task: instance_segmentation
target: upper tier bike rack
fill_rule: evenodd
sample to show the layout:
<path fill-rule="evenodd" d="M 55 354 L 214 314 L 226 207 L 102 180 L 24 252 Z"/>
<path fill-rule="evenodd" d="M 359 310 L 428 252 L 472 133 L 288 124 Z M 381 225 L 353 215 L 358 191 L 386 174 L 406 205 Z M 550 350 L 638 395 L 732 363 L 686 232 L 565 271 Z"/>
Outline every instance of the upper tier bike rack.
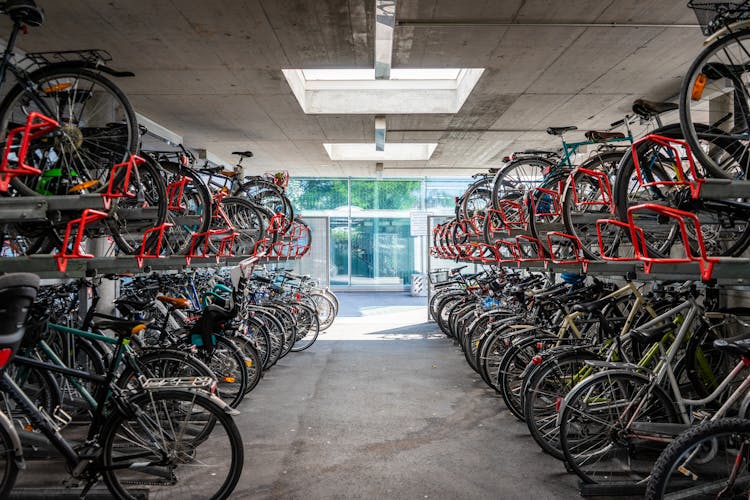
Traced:
<path fill-rule="evenodd" d="M 528 235 L 518 235 L 516 238 L 516 244 L 518 252 L 518 263 L 531 262 L 548 262 L 548 260 L 545 256 L 543 246 L 540 240 Z M 530 248 L 534 250 L 535 256 L 524 257 L 524 248 Z"/>
<path fill-rule="evenodd" d="M 638 181 L 641 187 L 672 186 L 684 186 L 688 187 L 693 198 L 699 197 L 702 184 L 706 181 L 699 176 L 689 144 L 683 140 L 671 138 L 656 134 L 650 134 L 632 143 L 631 152 Z M 672 163 L 677 180 L 655 180 L 646 176 L 648 171 L 644 172 L 638 153 L 638 147 L 647 143 L 652 143 L 663 148 Z M 687 163 L 687 170 L 683 161 L 683 153 Z"/>
<path fill-rule="evenodd" d="M 615 206 L 612 195 L 611 183 L 608 175 L 605 171 L 588 169 L 579 167 L 569 174 L 572 189 L 574 204 L 577 206 L 607 206 L 611 214 L 615 214 Z M 578 196 L 578 191 L 575 178 L 578 173 L 594 179 L 597 183 L 601 199 L 591 200 L 580 200 Z"/>
<path fill-rule="evenodd" d="M 143 268 L 144 259 L 151 259 L 160 258 L 163 244 L 164 230 L 174 225 L 168 222 L 162 224 L 149 229 L 144 232 L 140 252 L 135 257 L 137 263 L 139 268 Z M 156 236 L 156 241 L 155 243 L 151 240 L 152 236 Z"/>
<path fill-rule="evenodd" d="M 67 224 L 65 233 L 59 253 L 54 256 L 57 263 L 57 268 L 60 273 L 64 273 L 67 268 L 67 261 L 73 259 L 90 259 L 95 256 L 87 253 L 82 250 L 82 240 L 85 234 L 86 225 L 105 219 L 109 215 L 105 212 L 92 209 L 84 209 L 80 218 L 71 220 Z M 76 234 L 71 246 L 71 238 L 74 229 L 76 229 Z M 67 250 L 70 246 L 71 250 Z"/>
<path fill-rule="evenodd" d="M 589 260 L 584 257 L 582 245 L 578 237 L 562 232 L 552 231 L 547 233 L 547 239 L 549 250 L 550 259 L 552 263 L 559 264 L 580 264 L 584 273 L 588 271 Z M 571 243 L 575 255 L 572 258 L 558 257 L 554 251 L 556 239 L 558 243 L 561 240 Z"/>
<path fill-rule="evenodd" d="M 107 210 L 110 208 L 112 200 L 118 198 L 132 198 L 136 196 L 135 193 L 129 192 L 131 174 L 134 167 L 138 166 L 146 162 L 144 159 L 136 155 L 131 155 L 127 161 L 122 163 L 113 165 L 110 171 L 109 180 L 106 192 L 101 195 L 102 196 L 104 205 Z"/>
<path fill-rule="evenodd" d="M 25 163 L 28 153 L 30 140 L 35 140 L 49 134 L 59 128 L 58 122 L 37 112 L 30 112 L 27 118 L 25 125 L 11 130 L 7 137 L 0 167 L 0 192 L 7 192 L 10 183 L 14 177 L 42 174 L 40 170 Z M 15 151 L 16 155 L 15 166 L 11 163 L 10 156 Z"/>
<path fill-rule="evenodd" d="M 188 252 L 185 256 L 186 265 L 190 265 L 192 259 L 197 258 L 209 258 L 214 257 L 217 263 L 221 257 L 230 257 L 234 256 L 232 251 L 235 239 L 240 234 L 227 227 L 226 229 L 215 229 L 193 234 Z M 211 255 L 209 246 L 210 238 L 220 236 L 218 252 L 214 255 Z"/>

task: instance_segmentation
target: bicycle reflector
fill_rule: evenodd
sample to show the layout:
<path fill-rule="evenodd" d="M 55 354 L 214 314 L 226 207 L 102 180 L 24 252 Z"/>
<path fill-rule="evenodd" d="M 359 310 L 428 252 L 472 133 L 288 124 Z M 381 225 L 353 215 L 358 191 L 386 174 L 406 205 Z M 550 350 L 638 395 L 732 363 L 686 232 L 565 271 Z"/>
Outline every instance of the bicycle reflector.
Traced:
<path fill-rule="evenodd" d="M 13 353 L 13 352 L 12 348 L 2 348 L 4 349 L 0 349 L 0 369 L 3 369 L 10 359 Z"/>
<path fill-rule="evenodd" d="M 531 362 L 533 365 L 541 365 L 543 361 L 543 359 L 541 355 L 534 355 L 536 356 L 532 357 Z"/>
<path fill-rule="evenodd" d="M 706 74 L 700 73 L 697 77 L 693 85 L 691 93 L 691 98 L 693 101 L 697 101 L 701 100 L 708 78 Z"/>

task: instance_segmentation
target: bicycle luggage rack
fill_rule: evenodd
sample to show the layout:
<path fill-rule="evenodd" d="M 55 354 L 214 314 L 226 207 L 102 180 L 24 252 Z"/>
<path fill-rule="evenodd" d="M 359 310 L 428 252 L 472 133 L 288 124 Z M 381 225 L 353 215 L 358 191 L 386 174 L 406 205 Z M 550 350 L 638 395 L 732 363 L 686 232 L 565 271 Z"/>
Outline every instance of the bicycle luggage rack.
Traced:
<path fill-rule="evenodd" d="M 0 192 L 7 192 L 11 180 L 15 177 L 42 174 L 40 170 L 25 163 L 28 152 L 30 141 L 46 135 L 59 128 L 58 122 L 38 112 L 31 112 L 28 116 L 25 125 L 11 130 L 7 137 L 3 154 L 2 164 L 0 164 Z M 16 165 L 11 167 L 10 156 L 14 149 L 14 142 L 18 138 L 16 157 Z"/>
<path fill-rule="evenodd" d="M 518 251 L 518 262 L 520 267 L 520 263 L 533 262 L 544 262 L 546 268 L 548 260 L 545 256 L 543 246 L 540 240 L 531 236 L 525 235 L 518 235 L 516 238 L 516 243 Z M 531 247 L 536 255 L 535 257 L 525 257 L 522 248 L 528 248 Z"/>
<path fill-rule="evenodd" d="M 188 253 L 185 255 L 186 265 L 190 265 L 191 260 L 195 258 L 206 258 L 215 257 L 217 264 L 221 257 L 229 257 L 233 256 L 232 249 L 235 238 L 240 234 L 230 229 L 216 229 L 192 234 L 190 247 Z M 209 242 L 210 238 L 216 236 L 220 236 L 224 235 L 220 240 L 218 252 L 214 256 L 210 255 Z M 203 240 L 203 244 L 199 245 L 200 240 Z M 200 254 L 196 253 L 196 250 L 200 250 Z"/>
<path fill-rule="evenodd" d="M 615 214 L 615 205 L 613 201 L 611 185 L 609 177 L 607 173 L 602 171 L 583 168 L 579 167 L 569 174 L 572 188 L 574 203 L 577 206 L 608 206 L 610 213 Z M 598 190 L 601 195 L 601 199 L 597 200 L 580 200 L 578 196 L 578 192 L 575 181 L 576 174 L 580 174 L 579 173 L 596 180 L 598 184 Z"/>
<path fill-rule="evenodd" d="M 144 232 L 140 252 L 134 257 L 139 268 L 143 268 L 144 259 L 151 259 L 160 258 L 165 229 L 173 226 L 174 225 L 167 222 L 149 229 Z M 149 245 L 149 237 L 154 234 L 157 236 L 156 245 Z M 154 249 L 153 251 L 149 252 L 149 247 Z"/>
<path fill-rule="evenodd" d="M 581 268 L 584 273 L 588 271 L 589 260 L 585 258 L 580 240 L 578 237 L 562 232 L 552 231 L 547 233 L 547 239 L 550 257 L 550 261 L 555 264 L 581 264 Z M 559 240 L 566 240 L 572 242 L 575 253 L 574 258 L 557 257 L 557 256 L 554 250 L 554 240 L 555 238 Z"/>
<path fill-rule="evenodd" d="M 112 199 L 119 198 L 135 198 L 135 193 L 129 192 L 130 182 L 130 178 L 132 173 L 133 167 L 145 163 L 144 159 L 136 155 L 131 155 L 128 161 L 118 164 L 112 166 L 110 172 L 109 181 L 106 192 L 102 194 L 103 202 L 105 209 L 109 210 Z M 118 171 L 124 169 L 120 183 L 115 182 Z"/>
<path fill-rule="evenodd" d="M 699 177 L 694 159 L 689 144 L 683 140 L 671 138 L 656 134 L 650 134 L 634 142 L 631 148 L 631 152 L 638 181 L 641 187 L 671 186 L 687 186 L 693 198 L 698 198 L 705 179 Z M 650 181 L 644 177 L 644 173 L 641 167 L 637 151 L 639 146 L 647 142 L 652 142 L 666 149 L 667 154 L 674 163 L 674 170 L 677 180 L 654 180 Z M 683 148 L 687 162 L 687 170 L 685 170 L 682 157 L 678 148 Z"/>
<path fill-rule="evenodd" d="M 85 233 L 86 225 L 99 221 L 108 217 L 107 213 L 102 211 L 91 209 L 84 209 L 80 218 L 71 220 L 67 224 L 65 233 L 60 251 L 61 252 L 54 256 L 57 264 L 58 271 L 63 274 L 67 268 L 67 261 L 73 259 L 90 259 L 95 256 L 81 250 L 82 240 Z M 72 251 L 68 252 L 68 247 L 70 242 L 72 230 L 77 224 L 78 228 L 72 246 Z"/>

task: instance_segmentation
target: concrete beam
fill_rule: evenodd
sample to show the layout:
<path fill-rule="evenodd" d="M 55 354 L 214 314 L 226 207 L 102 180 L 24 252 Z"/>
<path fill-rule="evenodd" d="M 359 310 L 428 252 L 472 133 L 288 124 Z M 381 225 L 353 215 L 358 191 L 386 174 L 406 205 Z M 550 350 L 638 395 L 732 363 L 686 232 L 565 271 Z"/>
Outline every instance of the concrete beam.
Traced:
<path fill-rule="evenodd" d="M 172 145 L 178 145 L 183 143 L 183 137 L 139 113 L 136 113 L 138 123 L 147 129 L 148 133 L 163 140 Z"/>
<path fill-rule="evenodd" d="M 376 151 L 384 151 L 385 144 L 386 140 L 386 121 L 385 116 L 375 116 L 375 139 Z"/>
<path fill-rule="evenodd" d="M 375 0 L 376 25 L 375 30 L 375 79 L 389 79 L 392 60 L 393 32 L 395 23 L 395 18 L 396 0 Z"/>

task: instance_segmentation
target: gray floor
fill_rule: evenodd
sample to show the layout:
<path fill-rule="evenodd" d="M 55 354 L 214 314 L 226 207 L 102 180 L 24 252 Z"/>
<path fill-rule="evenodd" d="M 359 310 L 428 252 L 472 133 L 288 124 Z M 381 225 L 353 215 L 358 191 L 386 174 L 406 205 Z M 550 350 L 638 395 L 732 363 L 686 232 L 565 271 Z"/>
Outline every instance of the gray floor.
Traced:
<path fill-rule="evenodd" d="M 272 369 L 244 404 L 238 420 L 246 445 L 245 469 L 236 498 L 504 498 L 574 498 L 578 496 L 575 477 L 566 474 L 561 463 L 541 453 L 527 433 L 525 425 L 517 421 L 469 367 L 456 346 L 437 331 L 436 325 L 424 323 L 426 310 L 412 299 L 395 300 L 375 294 L 340 294 L 347 312 L 309 351 L 287 357 Z"/>

